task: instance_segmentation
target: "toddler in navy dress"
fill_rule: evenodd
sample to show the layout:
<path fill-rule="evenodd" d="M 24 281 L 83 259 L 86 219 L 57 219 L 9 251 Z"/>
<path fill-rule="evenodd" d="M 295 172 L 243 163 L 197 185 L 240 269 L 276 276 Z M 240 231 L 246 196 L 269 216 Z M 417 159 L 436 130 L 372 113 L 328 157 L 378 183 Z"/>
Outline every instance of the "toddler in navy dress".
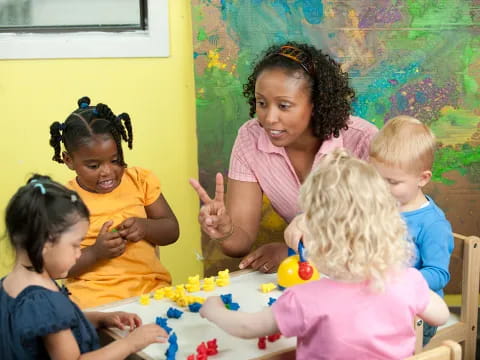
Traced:
<path fill-rule="evenodd" d="M 17 255 L 13 271 L 0 281 L 0 357 L 5 360 L 16 359 L 59 359 L 66 360 L 83 358 L 83 354 L 88 353 L 88 359 L 122 359 L 152 343 L 166 341 L 167 333 L 156 324 L 142 325 L 141 320 L 137 315 L 123 312 L 82 312 L 69 298 L 65 288 L 60 288 L 54 280 L 64 278 L 81 255 L 80 243 L 89 227 L 89 211 L 76 193 L 53 181 L 47 176 L 34 175 L 25 186 L 21 187 L 9 202 L 5 216 L 8 235 Z M 116 327 L 122 329 L 129 327 L 131 331 L 128 336 L 101 348 L 96 331 L 97 327 Z"/>

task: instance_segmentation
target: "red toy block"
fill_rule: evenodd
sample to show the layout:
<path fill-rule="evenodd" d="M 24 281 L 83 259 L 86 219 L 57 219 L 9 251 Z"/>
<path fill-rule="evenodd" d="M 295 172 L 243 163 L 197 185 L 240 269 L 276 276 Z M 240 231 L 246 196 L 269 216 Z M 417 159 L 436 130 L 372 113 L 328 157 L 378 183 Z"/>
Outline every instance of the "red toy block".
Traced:
<path fill-rule="evenodd" d="M 218 349 L 217 351 L 218 346 L 217 343 L 217 339 L 215 338 L 207 342 L 207 355 L 214 355 L 218 354 Z"/>
<path fill-rule="evenodd" d="M 188 360 L 195 360 L 195 354 L 192 354 L 188 356 L 187 359 Z"/>
<path fill-rule="evenodd" d="M 218 347 L 217 343 L 217 339 L 215 338 L 209 341 L 207 341 L 207 347 L 210 348 L 216 348 Z"/>
<path fill-rule="evenodd" d="M 198 354 L 196 358 L 196 360 L 207 360 L 208 358 L 209 357 L 205 354 Z"/>
<path fill-rule="evenodd" d="M 197 350 L 196 348 L 198 354 L 200 355 L 201 354 L 205 354 L 206 356 L 208 348 L 207 347 L 205 344 L 205 342 L 202 342 L 197 348 Z"/>
<path fill-rule="evenodd" d="M 281 336 L 281 333 L 275 333 L 277 334 L 269 335 L 267 338 L 269 342 L 274 342 L 278 340 Z"/>
<path fill-rule="evenodd" d="M 258 345 L 257 343 L 258 348 L 264 350 L 262 349 L 266 349 L 266 337 L 260 337 L 258 340 Z"/>

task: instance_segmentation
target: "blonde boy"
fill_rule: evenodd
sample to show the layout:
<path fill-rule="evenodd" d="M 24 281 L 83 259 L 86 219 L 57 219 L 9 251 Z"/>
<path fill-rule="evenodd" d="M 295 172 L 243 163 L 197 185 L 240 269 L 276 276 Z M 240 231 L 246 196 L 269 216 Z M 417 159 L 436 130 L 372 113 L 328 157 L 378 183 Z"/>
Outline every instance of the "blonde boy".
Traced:
<path fill-rule="evenodd" d="M 430 197 L 423 193 L 423 187 L 431 180 L 436 143 L 435 136 L 428 127 L 417 119 L 407 116 L 398 116 L 388 121 L 371 142 L 370 161 L 390 186 L 391 193 L 398 201 L 401 213 L 407 224 L 410 235 L 416 247 L 416 259 L 414 265 L 422 274 L 433 291 L 443 297 L 443 289 L 450 279 L 449 268 L 450 256 L 453 249 L 453 236 L 451 226 L 443 212 Z M 426 325 L 424 333 L 424 343 L 427 343 L 437 330 Z"/>

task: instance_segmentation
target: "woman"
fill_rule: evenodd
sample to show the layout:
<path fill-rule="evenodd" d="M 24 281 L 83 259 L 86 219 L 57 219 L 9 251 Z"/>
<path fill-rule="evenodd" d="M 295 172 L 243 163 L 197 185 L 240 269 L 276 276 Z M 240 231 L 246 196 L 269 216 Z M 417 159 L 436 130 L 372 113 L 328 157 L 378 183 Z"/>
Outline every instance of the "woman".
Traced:
<path fill-rule="evenodd" d="M 299 211 L 297 200 L 300 186 L 321 157 L 339 147 L 345 148 L 354 156 L 365 159 L 368 155 L 370 141 L 377 131 L 375 126 L 362 119 L 350 115 L 352 101 L 356 92 L 348 85 L 348 76 L 332 58 L 310 45 L 289 42 L 280 46 L 271 46 L 256 65 L 242 91 L 250 106 L 250 116 L 257 116 L 248 121 L 240 128 L 232 151 L 228 176 L 228 192 L 224 201 L 224 182 L 221 174 L 216 175 L 216 195 L 212 200 L 201 185 L 194 179 L 189 180 L 204 204 L 200 210 L 199 219 L 202 229 L 210 238 L 218 240 L 224 253 L 234 257 L 245 256 L 240 264 L 240 268 L 250 267 L 263 272 L 273 272 L 287 255 L 287 246 L 283 243 L 272 243 L 261 246 L 249 254 L 258 232 L 261 218 L 262 198 L 264 192 L 274 208 L 289 224 Z"/>

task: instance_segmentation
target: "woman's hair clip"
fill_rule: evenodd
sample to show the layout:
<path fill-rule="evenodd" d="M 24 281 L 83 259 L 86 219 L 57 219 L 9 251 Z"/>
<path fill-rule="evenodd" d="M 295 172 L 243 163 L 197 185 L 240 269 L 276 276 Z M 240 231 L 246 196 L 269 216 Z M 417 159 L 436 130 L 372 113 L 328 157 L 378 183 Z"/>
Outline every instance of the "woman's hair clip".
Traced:
<path fill-rule="evenodd" d="M 43 184 L 38 181 L 37 179 L 34 179 L 30 181 L 30 184 L 33 185 L 34 188 L 37 187 L 39 188 L 42 195 L 44 195 L 46 194 L 46 190 Z"/>
<path fill-rule="evenodd" d="M 284 45 L 286 46 L 281 46 L 279 50 L 274 53 L 274 55 L 279 55 L 290 59 L 294 61 L 300 65 L 312 78 L 315 74 L 315 65 L 312 58 L 302 50 L 296 47 L 289 45 Z"/>
<path fill-rule="evenodd" d="M 76 203 L 74 202 L 78 201 L 78 199 L 77 195 L 73 194 L 71 194 L 70 198 L 72 203 Z"/>
<path fill-rule="evenodd" d="M 98 108 L 94 108 L 92 112 L 93 112 L 94 115 L 98 115 L 99 113 L 97 109 Z"/>
<path fill-rule="evenodd" d="M 80 108 L 83 109 L 88 108 L 89 104 L 87 102 L 83 102 L 81 103 L 80 104 Z"/>

